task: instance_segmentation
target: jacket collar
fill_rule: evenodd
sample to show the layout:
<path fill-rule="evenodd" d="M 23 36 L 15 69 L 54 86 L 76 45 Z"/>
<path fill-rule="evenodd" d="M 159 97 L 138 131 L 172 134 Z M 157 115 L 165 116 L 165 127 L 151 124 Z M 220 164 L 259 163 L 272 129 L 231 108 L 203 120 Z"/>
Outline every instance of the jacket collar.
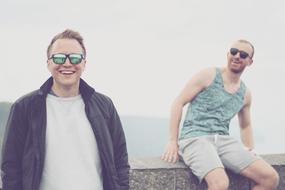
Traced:
<path fill-rule="evenodd" d="M 95 91 L 92 87 L 87 84 L 83 79 L 80 79 L 79 89 L 80 93 L 81 94 L 84 101 L 86 101 L 90 99 L 92 95 Z M 39 94 L 45 97 L 46 97 L 49 92 L 50 92 L 53 82 L 53 78 L 51 77 L 40 87 Z"/>

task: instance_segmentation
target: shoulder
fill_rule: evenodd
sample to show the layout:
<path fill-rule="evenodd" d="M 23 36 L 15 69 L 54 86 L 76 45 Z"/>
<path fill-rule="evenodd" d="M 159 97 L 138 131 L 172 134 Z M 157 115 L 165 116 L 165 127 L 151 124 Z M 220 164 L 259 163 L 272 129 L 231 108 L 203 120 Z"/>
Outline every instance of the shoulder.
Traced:
<path fill-rule="evenodd" d="M 215 76 L 217 68 L 213 67 L 209 68 L 206 68 L 201 70 L 195 74 L 197 76 L 210 77 L 213 76 L 211 77 Z"/>
<path fill-rule="evenodd" d="M 40 91 L 39 90 L 35 90 L 22 96 L 16 100 L 13 104 L 13 106 L 26 106 L 30 104 L 35 102 L 36 98 L 40 93 Z"/>
<path fill-rule="evenodd" d="M 213 68 L 208 68 L 201 70 L 194 75 L 191 80 L 196 83 L 196 84 L 200 86 L 205 87 L 209 86 L 214 79 L 216 75 L 217 69 L 218 68 L 211 67 Z"/>
<path fill-rule="evenodd" d="M 97 105 L 101 108 L 102 107 L 104 108 L 109 106 L 112 105 L 112 100 L 107 96 L 106 95 L 99 92 L 94 89 L 96 88 L 94 88 L 88 84 L 82 79 L 81 78 L 79 88 L 80 92 L 82 95 L 85 102 L 86 103 L 88 104 L 89 100 L 90 101 L 96 105 Z"/>
<path fill-rule="evenodd" d="M 106 104 L 112 104 L 112 102 L 111 98 L 104 94 L 99 92 L 95 91 L 92 98 L 98 102 L 101 103 L 99 102 Z"/>
<path fill-rule="evenodd" d="M 98 107 L 101 111 L 102 113 L 103 111 L 104 115 L 110 115 L 115 109 L 115 107 L 111 98 L 108 96 L 99 92 L 97 92 L 95 91 L 92 96 L 92 102 L 94 102 Z"/>
<path fill-rule="evenodd" d="M 37 105 L 38 107 L 39 103 L 36 99 L 38 98 L 36 98 L 39 92 L 38 90 L 35 91 L 31 92 L 19 98 L 14 102 L 13 102 L 11 107 L 10 110 L 9 118 L 12 118 L 10 122 L 14 121 L 22 124 L 24 125 L 21 126 L 26 126 L 24 123 L 28 122 L 29 119 L 28 119 L 32 112 L 34 112 Z M 11 119 L 7 120 L 9 121 Z"/>

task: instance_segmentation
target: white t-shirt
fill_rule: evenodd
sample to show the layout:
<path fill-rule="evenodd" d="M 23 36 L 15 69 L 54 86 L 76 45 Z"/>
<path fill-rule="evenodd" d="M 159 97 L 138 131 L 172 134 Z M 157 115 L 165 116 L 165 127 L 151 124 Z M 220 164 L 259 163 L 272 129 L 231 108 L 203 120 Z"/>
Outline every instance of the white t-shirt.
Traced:
<path fill-rule="evenodd" d="M 102 169 L 96 140 L 91 126 L 86 116 L 84 103 L 81 95 L 65 98 L 48 95 L 46 99 L 47 111 L 46 145 L 46 152 L 42 178 L 40 186 L 40 190 L 62 190 L 66 189 L 71 190 L 103 190 L 102 173 Z"/>

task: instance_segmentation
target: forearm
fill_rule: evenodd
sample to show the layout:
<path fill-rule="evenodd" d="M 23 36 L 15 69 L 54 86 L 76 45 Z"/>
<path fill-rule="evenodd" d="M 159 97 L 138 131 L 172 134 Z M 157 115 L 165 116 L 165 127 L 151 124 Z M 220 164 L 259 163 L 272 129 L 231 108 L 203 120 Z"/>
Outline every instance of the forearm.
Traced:
<path fill-rule="evenodd" d="M 119 165 L 117 169 L 118 176 L 119 180 L 120 190 L 128 190 L 129 188 L 129 172 L 130 168 L 129 164 L 127 160 L 127 156 L 126 154 L 126 158 L 122 159 L 122 163 L 119 163 Z"/>
<path fill-rule="evenodd" d="M 128 154 L 126 140 L 122 125 L 118 114 L 114 106 L 112 106 L 112 116 L 110 120 L 109 126 L 111 130 L 110 131 L 112 139 L 113 145 L 114 155 L 114 159 L 118 181 L 119 189 L 122 190 L 128 190 L 129 188 L 129 171 L 130 167 L 128 161 Z"/>
<path fill-rule="evenodd" d="M 240 135 L 241 133 L 241 139 L 245 147 L 247 147 L 249 150 L 254 149 L 254 143 L 252 130 L 251 126 L 248 126 L 241 128 Z"/>
<path fill-rule="evenodd" d="M 181 120 L 182 114 L 183 105 L 182 105 L 178 103 L 174 103 L 171 108 L 170 124 L 169 133 L 169 140 L 175 142 L 177 142 L 178 138 L 179 130 L 179 125 Z"/>
<path fill-rule="evenodd" d="M 118 185 L 120 186 L 120 190 L 122 189 L 126 190 L 129 189 L 129 171 L 130 167 L 128 161 L 128 156 L 127 149 L 125 141 L 125 139 L 121 139 L 123 140 L 119 142 L 116 142 L 119 144 L 114 144 L 114 159 L 116 167 L 116 172 L 118 176 Z"/>

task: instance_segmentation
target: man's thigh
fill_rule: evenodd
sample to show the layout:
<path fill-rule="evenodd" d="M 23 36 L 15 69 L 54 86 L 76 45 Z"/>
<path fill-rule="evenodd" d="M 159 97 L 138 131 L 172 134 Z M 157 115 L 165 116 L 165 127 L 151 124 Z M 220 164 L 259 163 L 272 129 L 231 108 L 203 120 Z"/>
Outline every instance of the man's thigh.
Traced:
<path fill-rule="evenodd" d="M 218 149 L 218 153 L 224 166 L 229 169 L 236 173 L 239 173 L 246 168 L 251 164 L 258 160 L 262 159 L 261 158 L 253 153 L 245 149 L 244 148 L 243 144 L 235 139 L 228 136 L 220 136 L 217 142 Z"/>
<path fill-rule="evenodd" d="M 256 160 L 258 161 L 254 162 L 244 169 L 242 170 L 240 174 L 245 176 L 255 181 L 260 183 L 260 181 L 273 176 L 274 178 L 274 175 L 278 175 L 273 167 L 263 160 L 262 159 L 260 160 Z"/>
<path fill-rule="evenodd" d="M 204 177 L 211 171 L 217 168 L 223 168 L 223 165 L 217 153 L 217 151 L 215 147 L 210 141 L 205 138 L 201 137 L 196 137 L 189 139 L 185 140 L 180 143 L 179 144 L 179 153 L 183 159 L 183 160 L 187 166 L 189 166 L 193 173 L 199 178 L 200 182 L 201 182 Z"/>

